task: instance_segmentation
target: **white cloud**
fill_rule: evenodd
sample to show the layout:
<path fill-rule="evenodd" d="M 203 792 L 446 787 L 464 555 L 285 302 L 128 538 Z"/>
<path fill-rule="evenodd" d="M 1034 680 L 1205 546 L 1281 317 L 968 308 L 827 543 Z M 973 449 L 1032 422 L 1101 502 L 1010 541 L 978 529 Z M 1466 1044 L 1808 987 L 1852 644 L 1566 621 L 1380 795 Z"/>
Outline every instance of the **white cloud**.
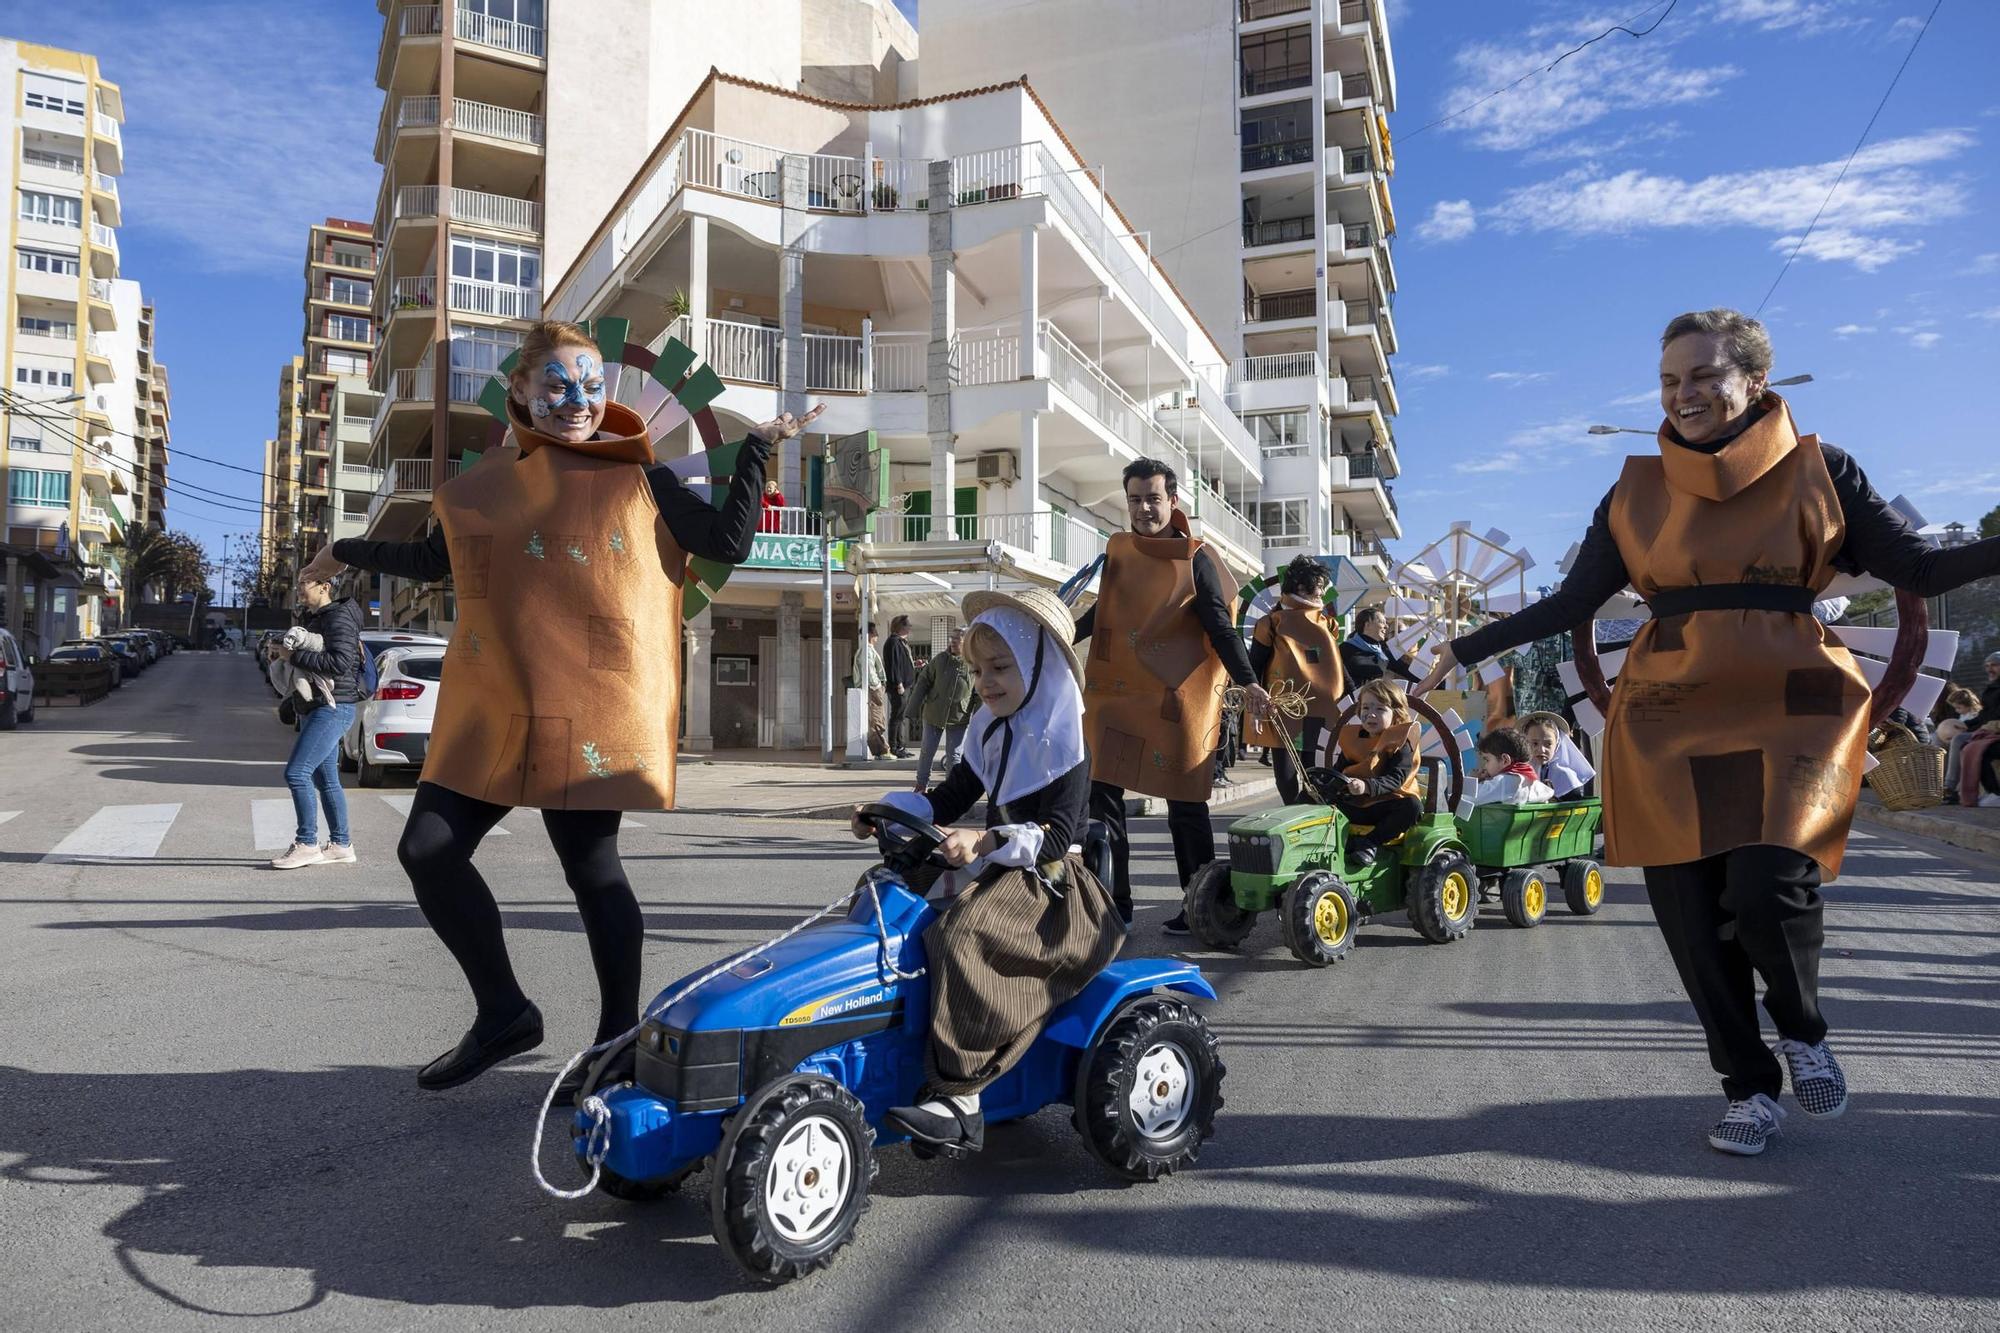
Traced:
<path fill-rule="evenodd" d="M 1989 308 L 1972 312 L 1972 317 L 1978 319 L 1991 322 L 2000 322 L 2000 305 Z"/>
<path fill-rule="evenodd" d="M 1943 335 L 1931 331 L 1912 332 L 1908 336 L 1911 345 L 1920 350 L 1931 350 L 1941 341 Z"/>
<path fill-rule="evenodd" d="M 1478 228 L 1473 206 L 1469 200 L 1437 202 L 1430 216 L 1418 226 L 1419 238 L 1443 243 L 1460 240 L 1473 233 Z"/>
<path fill-rule="evenodd" d="M 2000 252 L 1990 252 L 1977 255 L 1968 266 L 1961 270 L 1962 275 L 1989 275 L 2000 271 Z"/>
<path fill-rule="evenodd" d="M 1697 17 L 1705 22 L 1730 22 L 1754 25 L 1764 31 L 1776 31 L 1810 24 L 1816 30 L 1850 27 L 1862 21 L 1857 17 L 1844 14 L 1842 0 L 1719 0 L 1701 10 Z"/>
<path fill-rule="evenodd" d="M 1772 249 L 1788 253 L 1819 210 L 1841 169 L 1838 162 L 1720 174 L 1694 180 L 1630 170 L 1608 176 L 1586 169 L 1514 190 L 1481 214 L 1500 230 L 1624 236 L 1649 229 L 1739 226 L 1772 232 Z M 1826 262 L 1844 261 L 1870 272 L 1921 247 L 1921 241 L 1898 239 L 1890 231 L 1928 225 L 1964 213 L 1968 190 L 1961 179 L 1938 177 L 1927 171 L 1975 146 L 1976 138 L 1966 130 L 1943 129 L 1875 144 L 1857 155 L 1800 255 Z"/>
<path fill-rule="evenodd" d="M 1521 160 L 1528 163 L 1563 161 L 1598 161 L 1637 149 L 1683 137 L 1684 132 L 1677 122 L 1671 120 L 1623 133 L 1593 138 L 1583 137 L 1550 141 L 1525 152 Z"/>
<path fill-rule="evenodd" d="M 1658 390 L 1649 390 L 1619 397 L 1610 400 L 1609 405 L 1623 407 L 1652 405 L 1660 401 L 1660 394 Z"/>
<path fill-rule="evenodd" d="M 1874 326 L 1868 326 L 1852 323 L 1848 323 L 1834 328 L 1832 331 L 1836 336 L 1844 338 L 1860 334 L 1871 334 L 1877 331 Z"/>
<path fill-rule="evenodd" d="M 1450 374 L 1450 365 L 1440 364 L 1409 363 L 1397 368 L 1397 374 L 1406 381 L 1410 381 L 1443 378 Z"/>
<path fill-rule="evenodd" d="M 298 274 L 309 226 L 330 216 L 371 219 L 382 172 L 370 155 L 383 97 L 363 73 L 340 61 L 314 59 L 312 53 L 353 50 L 353 17 L 345 6 L 247 6 L 209 2 L 138 9 L 104 0 L 73 0 L 64 12 L 99 60 L 106 77 L 120 84 L 126 105 L 125 143 L 128 169 L 121 181 L 128 227 L 159 230 L 181 241 L 192 264 L 209 271 Z M 199 81 L 198 95 L 190 81 L 191 71 L 227 71 Z"/>
<path fill-rule="evenodd" d="M 1924 20 L 1915 16 L 1904 16 L 1898 18 L 1891 23 L 1885 35 L 1889 39 L 1913 38 L 1924 27 Z"/>
<path fill-rule="evenodd" d="M 1454 467 L 1455 471 L 1466 474 L 1481 474 L 1514 471 L 1523 463 L 1523 455 L 1517 451 L 1508 450 L 1458 462 Z"/>
<path fill-rule="evenodd" d="M 1531 372 L 1505 371 L 1489 372 L 1485 378 L 1493 382 L 1505 383 L 1512 387 L 1518 387 L 1525 384 L 1543 381 L 1552 378 L 1552 372 L 1543 371 Z"/>

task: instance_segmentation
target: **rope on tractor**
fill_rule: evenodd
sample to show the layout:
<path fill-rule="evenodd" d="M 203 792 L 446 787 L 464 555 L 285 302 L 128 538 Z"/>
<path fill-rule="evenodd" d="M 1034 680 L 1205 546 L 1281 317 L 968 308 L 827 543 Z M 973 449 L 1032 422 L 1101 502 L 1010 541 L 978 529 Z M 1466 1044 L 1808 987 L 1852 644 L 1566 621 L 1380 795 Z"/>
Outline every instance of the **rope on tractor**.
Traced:
<path fill-rule="evenodd" d="M 1310 690 L 1298 682 L 1289 679 L 1280 681 L 1268 690 L 1273 719 L 1283 719 L 1284 725 L 1274 725 L 1284 749 L 1291 759 L 1300 783 L 1302 794 L 1309 795 L 1315 804 L 1327 805 L 1332 803 L 1311 778 L 1308 767 L 1302 760 L 1289 724 L 1298 722 L 1306 716 L 1311 695 Z M 1243 686 L 1231 685 L 1222 690 L 1223 707 L 1240 713 L 1247 707 L 1248 689 Z"/>

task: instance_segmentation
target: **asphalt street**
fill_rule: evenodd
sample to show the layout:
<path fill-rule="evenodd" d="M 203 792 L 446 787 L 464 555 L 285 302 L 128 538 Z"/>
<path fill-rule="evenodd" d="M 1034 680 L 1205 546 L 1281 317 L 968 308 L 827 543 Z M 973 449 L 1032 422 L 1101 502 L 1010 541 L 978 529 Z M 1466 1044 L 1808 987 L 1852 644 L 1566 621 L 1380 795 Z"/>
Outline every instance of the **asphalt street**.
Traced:
<path fill-rule="evenodd" d="M 1830 904 L 1824 997 L 1855 1096 L 1844 1119 L 1816 1123 L 1795 1112 L 1763 1158 L 1721 1157 L 1702 1137 L 1723 1104 L 1633 871 L 1612 871 L 1603 913 L 1516 931 L 1490 906 L 1469 939 L 1438 948 L 1397 923 L 1370 925 L 1347 961 L 1321 972 L 1297 965 L 1266 921 L 1240 953 L 1192 952 L 1223 994 L 1211 1011 L 1229 1070 L 1217 1133 L 1194 1169 L 1152 1187 L 1119 1184 L 1082 1147 L 1062 1106 L 989 1133 L 986 1152 L 958 1165 L 888 1150 L 859 1236 L 828 1272 L 775 1291 L 751 1287 L 710 1237 L 705 1174 L 656 1205 L 546 1198 L 528 1172 L 533 1115 L 549 1078 L 595 1019 L 581 928 L 536 814 L 514 813 L 479 858 L 502 903 L 518 973 L 549 1019 L 550 1045 L 451 1093 L 420 1093 L 412 1070 L 454 1042 L 470 1015 L 461 979 L 414 906 L 393 849 L 411 784 L 349 794 L 360 864 L 274 873 L 263 862 L 290 834 L 280 771 L 291 737 L 246 656 L 183 652 L 92 708 L 51 709 L 0 741 L 0 1315 L 10 1330 L 177 1330 L 266 1315 L 293 1329 L 858 1328 L 1768 1328 L 2000 1328 L 2000 872 L 1970 854 L 1859 830 Z M 750 788 L 731 807 L 634 816 L 622 845 L 646 914 L 649 990 L 780 930 L 844 892 L 872 855 L 832 823 L 758 819 Z M 1157 925 L 1175 909 L 1163 820 L 1136 822 L 1142 910 L 1127 953 L 1173 953 Z M 570 1169 L 557 1132 L 545 1156 L 552 1177 Z"/>

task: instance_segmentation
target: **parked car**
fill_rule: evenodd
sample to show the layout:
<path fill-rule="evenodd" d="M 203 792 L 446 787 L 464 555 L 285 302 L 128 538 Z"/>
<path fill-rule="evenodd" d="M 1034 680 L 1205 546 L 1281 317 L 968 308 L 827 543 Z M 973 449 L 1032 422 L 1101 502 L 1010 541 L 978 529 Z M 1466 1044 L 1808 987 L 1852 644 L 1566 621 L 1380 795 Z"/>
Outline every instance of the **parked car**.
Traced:
<path fill-rule="evenodd" d="M 139 653 L 144 665 L 150 665 L 158 661 L 162 655 L 158 645 L 147 635 L 140 631 L 126 630 L 107 636 L 125 643 Z"/>
<path fill-rule="evenodd" d="M 101 637 L 85 639 L 66 640 L 63 647 L 95 647 L 119 664 L 120 670 L 114 686 L 121 684 L 126 680 L 136 677 L 144 668 L 136 652 L 129 646 Z"/>
<path fill-rule="evenodd" d="M 389 648 L 376 655 L 377 686 L 373 695 L 361 701 L 354 720 L 342 741 L 342 766 L 358 773 L 359 786 L 379 787 L 388 767 L 421 767 L 426 755 L 442 674 L 445 646 L 441 645 L 402 645 Z"/>
<path fill-rule="evenodd" d="M 47 660 L 51 662 L 74 661 L 97 663 L 117 660 L 109 649 L 94 642 L 72 641 L 61 646 L 49 654 Z M 111 685 L 113 689 L 121 687 L 126 673 L 121 669 L 112 673 Z"/>
<path fill-rule="evenodd" d="M 32 721 L 34 717 L 34 677 L 18 644 L 9 632 L 0 629 L 0 730 L 14 730 L 20 721 Z"/>

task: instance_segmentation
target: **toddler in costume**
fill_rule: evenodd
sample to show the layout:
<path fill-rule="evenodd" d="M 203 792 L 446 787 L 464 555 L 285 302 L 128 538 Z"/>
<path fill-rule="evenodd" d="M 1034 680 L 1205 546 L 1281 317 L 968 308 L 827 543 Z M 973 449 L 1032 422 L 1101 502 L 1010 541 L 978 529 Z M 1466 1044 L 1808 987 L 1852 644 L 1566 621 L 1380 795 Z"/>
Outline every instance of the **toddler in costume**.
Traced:
<path fill-rule="evenodd" d="M 881 801 L 943 826 L 961 818 L 986 797 L 985 829 L 952 828 L 938 852 L 954 869 L 934 887 L 934 895 L 957 893 L 924 933 L 932 1010 L 926 1086 L 917 1104 L 888 1110 L 888 1125 L 954 1157 L 983 1147 L 980 1091 L 1020 1061 L 1051 1011 L 1078 993 L 1120 951 L 1125 931 L 1108 891 L 1086 868 L 1079 853 L 1087 825 L 1089 765 L 1084 746 L 1081 668 L 1070 645 L 1069 609 L 1049 592 L 1033 590 L 1016 595 L 978 591 L 966 597 L 964 655 L 975 676 L 978 705 L 970 720 L 962 759 L 930 793 L 890 792 Z M 875 832 L 856 808 L 852 829 L 858 838 Z"/>
<path fill-rule="evenodd" d="M 1359 865 L 1369 865 L 1376 859 L 1380 847 L 1413 827 L 1421 815 L 1416 758 L 1416 725 L 1402 686 L 1380 677 L 1355 690 L 1355 718 L 1338 732 L 1337 756 L 1326 781 L 1316 783 L 1353 825 L 1368 827 L 1368 831 L 1347 839 L 1347 857 Z"/>
<path fill-rule="evenodd" d="M 1479 757 L 1478 778 L 1471 798 L 1473 805 L 1504 804 L 1519 805 L 1545 803 L 1555 799 L 1551 786 L 1540 778 L 1530 759 L 1528 742 L 1521 731 L 1512 727 L 1501 727 L 1482 734 L 1475 745 Z"/>

